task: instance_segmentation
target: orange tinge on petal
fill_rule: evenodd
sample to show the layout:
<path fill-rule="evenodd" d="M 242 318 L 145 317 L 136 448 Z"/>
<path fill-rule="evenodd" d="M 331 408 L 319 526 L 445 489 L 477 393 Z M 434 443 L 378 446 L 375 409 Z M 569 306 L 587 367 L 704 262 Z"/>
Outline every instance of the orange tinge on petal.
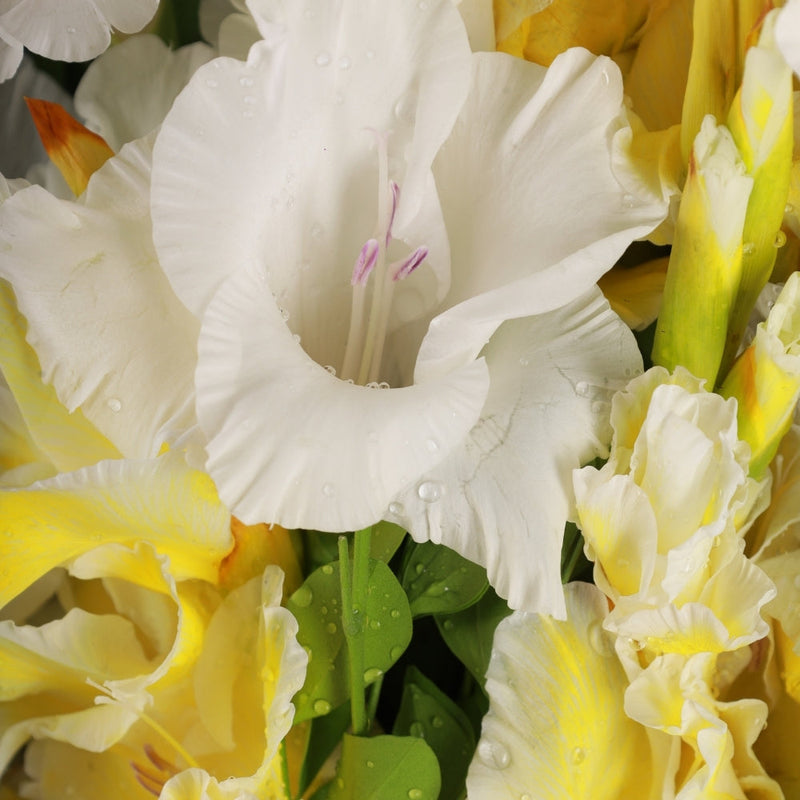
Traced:
<path fill-rule="evenodd" d="M 104 164 L 114 153 L 102 137 L 92 132 L 75 119 L 59 104 L 37 99 L 25 98 L 29 110 L 43 144 L 50 158 L 59 170 L 76 197 L 84 191 L 92 174 Z"/>

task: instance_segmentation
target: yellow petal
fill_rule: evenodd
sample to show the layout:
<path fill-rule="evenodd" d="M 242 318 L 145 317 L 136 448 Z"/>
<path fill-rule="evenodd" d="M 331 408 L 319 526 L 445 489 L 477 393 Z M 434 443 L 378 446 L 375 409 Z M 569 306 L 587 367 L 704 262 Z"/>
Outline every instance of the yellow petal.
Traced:
<path fill-rule="evenodd" d="M 597 283 L 608 300 L 612 308 L 632 330 L 642 330 L 650 325 L 657 317 L 660 309 L 668 262 L 668 257 L 663 257 L 649 261 L 632 268 L 624 269 L 615 268 L 604 274 Z"/>
<path fill-rule="evenodd" d="M 555 0 L 550 5 L 524 19 L 526 35 L 522 48 L 525 59 L 548 67 L 558 54 L 571 47 L 581 46 L 598 55 L 616 56 L 632 47 L 637 34 L 646 20 L 651 0 L 634 0 L 630 2 L 620 3 L 615 0 Z M 496 17 L 496 32 L 499 50 L 509 52 L 508 44 L 514 41 L 513 33 L 522 23 L 521 14 L 505 13 L 509 5 L 516 6 L 515 11 L 520 12 L 519 4 L 495 4 L 496 16 L 498 5 L 502 8 L 500 18 Z M 511 42 L 506 43 L 506 38 L 511 38 Z"/>
<path fill-rule="evenodd" d="M 210 477 L 186 467 L 179 454 L 167 454 L 157 459 L 146 461 L 105 461 L 92 467 L 42 482 L 29 489 L 9 490 L 0 495 L 0 562 L 1 566 L 0 607 L 54 566 L 63 564 L 103 543 L 129 544 L 142 540 L 151 542 L 158 552 L 170 556 L 173 574 L 180 580 L 194 577 L 216 583 L 220 563 L 233 546 L 228 513 L 219 501 Z"/>
<path fill-rule="evenodd" d="M 17 309 L 12 290 L 6 281 L 0 280 L 0 368 L 16 401 L 32 441 L 58 472 L 69 472 L 103 459 L 120 457 L 115 447 L 87 421 L 79 409 L 71 413 L 58 401 L 53 387 L 42 383 L 40 366 L 37 356 L 25 339 L 26 329 L 25 320 Z"/>
<path fill-rule="evenodd" d="M 493 9 L 495 24 L 495 33 L 498 41 L 502 41 L 512 34 L 527 18 L 546 7 L 553 0 L 494 0 Z"/>
<path fill-rule="evenodd" d="M 90 131 L 75 119 L 60 105 L 48 101 L 26 98 L 28 107 L 46 151 L 61 173 L 70 188 L 76 196 L 84 191 L 92 174 L 114 155 L 113 151 L 100 136 Z"/>
<path fill-rule="evenodd" d="M 569 584 L 565 589 L 568 619 L 564 623 L 547 616 L 514 614 L 499 624 L 485 684 L 490 698 L 490 712 L 484 719 L 480 743 L 468 774 L 467 787 L 470 800 L 495 800 L 500 797 L 535 797 L 539 800 L 606 800 L 660 798 L 665 764 L 653 760 L 647 732 L 624 713 L 622 706 L 627 679 L 602 623 L 607 610 L 606 600 L 593 585 Z"/>

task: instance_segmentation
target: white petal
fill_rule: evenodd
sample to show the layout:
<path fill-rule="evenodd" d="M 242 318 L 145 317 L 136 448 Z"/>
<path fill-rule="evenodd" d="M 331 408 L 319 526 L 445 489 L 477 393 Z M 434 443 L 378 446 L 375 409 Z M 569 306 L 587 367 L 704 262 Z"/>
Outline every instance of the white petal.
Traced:
<path fill-rule="evenodd" d="M 73 203 L 58 200 L 37 186 L 18 192 L 0 207 L 0 275 L 12 283 L 20 310 L 28 320 L 28 339 L 40 358 L 44 381 L 53 384 L 60 400 L 71 411 L 80 406 L 87 418 L 127 457 L 153 456 L 162 443 L 157 431 L 183 409 L 192 392 L 192 375 L 197 322 L 179 305 L 158 265 L 151 243 L 148 199 L 149 177 L 149 145 L 144 139 L 125 148 L 95 174 L 81 199 Z"/>
<path fill-rule="evenodd" d="M 75 107 L 90 129 L 100 134 L 116 152 L 125 143 L 144 136 L 160 125 L 178 94 L 199 66 L 211 59 L 213 52 L 209 46 L 199 42 L 173 51 L 157 36 L 149 34 L 133 37 L 115 46 L 90 65 L 75 93 Z"/>
<path fill-rule="evenodd" d="M 269 286 L 246 270 L 241 270 L 225 283 L 207 310 L 200 337 L 197 377 L 198 417 L 208 440 L 208 467 L 226 504 L 246 523 L 271 522 L 287 527 L 337 531 L 353 530 L 377 522 L 394 495 L 439 463 L 464 437 L 477 420 L 487 392 L 488 376 L 482 359 L 443 379 L 400 389 L 382 390 L 352 385 L 340 381 L 310 359 L 288 329 L 270 296 Z"/>
<path fill-rule="evenodd" d="M 800 0 L 789 0 L 780 12 L 775 25 L 774 34 L 776 43 L 783 56 L 796 74 L 800 76 Z"/>
<path fill-rule="evenodd" d="M 22 45 L 18 42 L 6 31 L 0 26 L 0 82 L 6 81 L 15 75 L 22 61 L 24 51 Z"/>
<path fill-rule="evenodd" d="M 568 621 L 559 623 L 543 615 L 514 614 L 502 621 L 496 631 L 486 685 L 491 708 L 483 720 L 481 738 L 466 781 L 470 800 L 496 800 L 500 798 L 536 798 L 540 800 L 616 800 L 623 797 L 656 798 L 664 765 L 653 759 L 645 729 L 625 716 L 622 705 L 627 680 L 607 634 L 600 628 L 607 609 L 605 597 L 592 585 L 576 583 L 566 586 Z"/>
<path fill-rule="evenodd" d="M 378 158 L 374 152 L 375 131 L 389 131 L 389 174 L 403 189 L 394 232 L 398 240 L 413 237 L 415 219 L 429 190 L 429 166 L 454 120 L 468 85 L 469 50 L 462 22 L 449 2 L 386 5 L 354 0 L 337 3 L 286 3 L 280 36 L 255 44 L 246 63 L 220 58 L 197 71 L 165 121 L 156 146 L 153 187 L 154 237 L 161 261 L 180 299 L 198 315 L 229 272 L 243 264 L 265 269 L 272 289 L 298 321 L 303 311 L 315 319 L 321 311 L 320 296 L 340 317 L 343 300 L 349 308 L 351 268 L 363 243 L 375 233 Z M 442 231 L 438 241 L 412 241 L 411 247 L 425 244 L 432 248 L 429 263 L 447 269 L 447 244 Z M 304 263 L 314 268 L 305 275 Z"/>
<path fill-rule="evenodd" d="M 112 26 L 126 33 L 133 33 L 144 27 L 154 14 L 159 0 L 7 0 L 0 8 L 0 24 L 29 49 L 51 59 L 66 61 L 83 61 L 97 56 L 109 46 Z"/>
<path fill-rule="evenodd" d="M 563 528 L 572 506 L 571 470 L 605 452 L 610 437 L 608 400 L 612 392 L 642 366 L 639 353 L 630 333 L 596 290 L 558 311 L 507 323 L 499 329 L 485 350 L 492 385 L 479 422 L 464 443 L 418 484 L 397 497 L 388 518 L 404 524 L 418 542 L 428 539 L 442 543 L 486 567 L 493 587 L 515 608 L 564 615 L 559 565 Z"/>
<path fill-rule="evenodd" d="M 610 143 L 614 133 L 627 125 L 622 104 L 621 80 L 617 67 L 607 59 L 594 57 L 579 48 L 560 55 L 548 70 L 503 54 L 480 53 L 473 56 L 473 86 L 455 128 L 436 159 L 434 170 L 452 246 L 452 288 L 444 303 L 453 307 L 435 322 L 424 340 L 415 372 L 418 380 L 472 359 L 502 320 L 548 311 L 560 307 L 587 290 L 610 267 L 633 239 L 647 234 L 666 214 L 666 205 L 637 199 L 620 185 L 611 170 Z"/>

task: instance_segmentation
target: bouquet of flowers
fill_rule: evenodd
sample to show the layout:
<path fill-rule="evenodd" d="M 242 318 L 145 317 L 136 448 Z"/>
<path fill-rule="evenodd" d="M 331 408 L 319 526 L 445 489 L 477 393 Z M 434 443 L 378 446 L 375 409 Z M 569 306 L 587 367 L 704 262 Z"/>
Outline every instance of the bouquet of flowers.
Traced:
<path fill-rule="evenodd" d="M 800 133 L 795 132 L 800 54 L 800 0 L 57 0 L 0 0 L 0 608 L 0 800 L 147 800 L 667 800 L 800 798 L 800 435 Z"/>

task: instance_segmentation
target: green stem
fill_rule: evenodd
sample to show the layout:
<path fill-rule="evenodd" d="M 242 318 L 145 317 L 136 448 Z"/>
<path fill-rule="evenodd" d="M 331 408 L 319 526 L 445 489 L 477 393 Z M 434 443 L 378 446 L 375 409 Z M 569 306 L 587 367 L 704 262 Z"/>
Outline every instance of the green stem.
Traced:
<path fill-rule="evenodd" d="M 339 553 L 342 599 L 342 623 L 348 649 L 349 672 L 350 676 L 352 729 L 355 735 L 364 735 L 368 729 L 368 723 L 365 698 L 364 665 L 364 619 L 368 586 L 371 527 L 355 532 L 352 572 L 350 562 L 346 537 L 339 537 Z"/>
<path fill-rule="evenodd" d="M 382 675 L 370 686 L 369 693 L 369 697 L 367 705 L 367 725 L 370 726 L 375 717 L 379 700 L 384 676 Z"/>

